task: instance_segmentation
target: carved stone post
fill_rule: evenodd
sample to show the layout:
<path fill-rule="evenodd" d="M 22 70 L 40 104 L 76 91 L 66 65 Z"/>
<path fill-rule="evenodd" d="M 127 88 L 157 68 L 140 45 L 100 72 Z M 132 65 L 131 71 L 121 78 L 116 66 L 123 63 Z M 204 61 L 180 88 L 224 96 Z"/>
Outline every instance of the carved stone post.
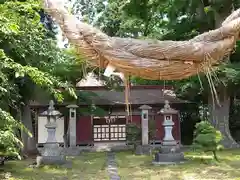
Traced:
<path fill-rule="evenodd" d="M 70 143 L 69 141 L 71 147 L 75 147 L 76 145 L 76 110 L 78 107 L 79 106 L 72 104 L 74 105 L 68 105 L 67 108 L 69 108 L 69 128 L 68 126 L 69 134 L 69 139 Z"/>
<path fill-rule="evenodd" d="M 152 109 L 150 106 L 147 105 L 143 105 L 138 108 L 141 109 L 142 113 L 141 111 L 141 121 L 142 137 L 142 145 L 148 145 L 149 143 L 149 137 L 148 139 L 149 129 L 148 125 L 149 121 L 149 110 Z"/>
<path fill-rule="evenodd" d="M 141 109 L 141 124 L 142 138 L 141 145 L 137 146 L 136 149 L 136 154 L 150 154 L 151 152 L 151 146 L 149 144 L 149 129 L 148 125 L 149 121 L 149 110 L 152 109 L 150 106 L 146 105 L 143 105 L 138 108 Z"/>

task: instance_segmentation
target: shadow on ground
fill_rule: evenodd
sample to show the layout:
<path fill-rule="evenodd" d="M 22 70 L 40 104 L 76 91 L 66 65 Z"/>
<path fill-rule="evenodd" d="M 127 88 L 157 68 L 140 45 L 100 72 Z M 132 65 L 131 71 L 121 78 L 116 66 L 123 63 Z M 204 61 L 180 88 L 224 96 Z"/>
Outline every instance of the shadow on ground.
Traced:
<path fill-rule="evenodd" d="M 117 153 L 117 161 L 119 169 L 119 173 L 122 179 L 142 180 L 146 179 L 157 180 L 192 180 L 190 179 L 197 180 L 235 180 L 240 177 L 240 150 L 233 150 L 229 151 L 224 151 L 219 153 L 220 162 L 213 161 L 211 154 L 191 153 L 185 153 L 185 155 L 187 162 L 183 164 L 175 165 L 156 166 L 152 165 L 152 161 L 153 157 L 147 156 L 137 156 L 132 154 L 132 152 L 123 152 Z"/>
<path fill-rule="evenodd" d="M 0 179 L 2 180 L 6 179 L 15 180 L 77 180 L 82 179 L 86 180 L 107 179 L 106 166 L 105 161 L 106 163 L 106 153 L 84 153 L 77 157 L 68 157 L 68 160 L 72 161 L 72 168 L 66 168 L 58 166 L 45 166 L 38 168 L 32 168 L 28 166 L 34 161 L 32 160 L 16 161 L 12 161 L 5 163 L 7 164 L 0 169 Z"/>

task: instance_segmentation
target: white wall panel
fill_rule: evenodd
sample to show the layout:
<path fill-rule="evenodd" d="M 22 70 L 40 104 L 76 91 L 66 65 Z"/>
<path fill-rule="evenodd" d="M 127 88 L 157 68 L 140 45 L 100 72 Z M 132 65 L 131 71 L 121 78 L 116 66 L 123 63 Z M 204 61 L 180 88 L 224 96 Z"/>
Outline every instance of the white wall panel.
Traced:
<path fill-rule="evenodd" d="M 39 116 L 38 119 L 38 143 L 42 143 L 41 144 L 46 142 L 47 138 L 47 128 L 46 130 L 45 126 L 47 122 L 47 118 L 42 116 Z M 57 122 L 56 135 L 56 139 L 58 143 L 62 143 L 64 142 L 63 138 L 64 132 L 64 117 L 60 118 L 55 122 Z"/>

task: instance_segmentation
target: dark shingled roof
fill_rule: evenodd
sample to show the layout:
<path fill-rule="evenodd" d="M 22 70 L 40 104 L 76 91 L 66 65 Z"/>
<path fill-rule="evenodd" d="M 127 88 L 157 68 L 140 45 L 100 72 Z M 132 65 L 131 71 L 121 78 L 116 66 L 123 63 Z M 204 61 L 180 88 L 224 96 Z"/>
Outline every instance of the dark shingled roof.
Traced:
<path fill-rule="evenodd" d="M 125 95 L 124 91 L 119 91 L 107 90 L 104 86 L 104 82 L 97 77 L 97 76 L 92 73 L 89 73 L 85 78 L 78 82 L 76 86 L 79 90 L 79 91 L 92 92 L 97 95 L 91 98 L 95 105 L 124 105 L 125 103 Z M 131 85 L 130 90 L 130 94 L 129 101 L 132 105 L 155 104 L 160 104 L 164 103 L 165 100 L 168 100 L 171 104 L 174 103 L 186 103 L 186 101 L 181 100 L 175 97 L 169 95 L 165 95 L 167 94 L 163 92 L 163 89 L 167 90 L 171 89 L 172 91 L 172 87 L 154 86 L 148 85 L 144 86 L 144 85 L 137 86 Z M 79 105 L 84 104 L 87 102 L 82 101 L 82 103 L 80 100 Z"/>
<path fill-rule="evenodd" d="M 175 97 L 168 95 L 162 93 L 164 92 L 160 89 L 131 89 L 130 92 L 129 103 L 134 104 L 132 105 L 155 104 L 160 104 L 164 103 L 165 100 L 168 100 L 171 104 L 174 103 L 187 103 L 187 101 L 181 100 Z M 84 91 L 92 92 L 98 96 L 91 97 L 95 105 L 124 105 L 125 103 L 125 95 L 124 91 L 119 91 L 99 90 L 86 90 Z M 84 102 L 80 103 L 81 104 L 85 104 Z"/>
<path fill-rule="evenodd" d="M 124 91 L 116 91 L 107 89 L 104 85 L 104 82 L 100 80 L 97 76 L 90 72 L 87 76 L 76 84 L 76 87 L 79 92 L 79 98 L 78 105 L 86 105 L 86 100 L 81 100 L 81 92 L 86 93 L 90 92 L 90 94 L 95 94 L 91 98 L 92 102 L 96 105 L 125 105 L 125 95 Z M 172 104 L 181 103 L 188 103 L 187 101 L 181 100 L 165 92 L 169 90 L 171 94 L 175 94 L 174 93 L 171 86 L 167 86 L 149 85 L 140 85 L 136 86 L 131 84 L 130 90 L 129 103 L 133 105 L 142 105 L 146 104 L 150 105 L 157 104 L 164 104 L 164 101 L 167 100 Z M 36 98 L 38 100 L 30 102 L 32 106 L 41 106 L 48 105 L 49 101 L 49 97 L 42 95 L 38 94 Z M 71 104 L 71 102 L 64 102 L 57 105 L 63 105 L 63 106 Z"/>

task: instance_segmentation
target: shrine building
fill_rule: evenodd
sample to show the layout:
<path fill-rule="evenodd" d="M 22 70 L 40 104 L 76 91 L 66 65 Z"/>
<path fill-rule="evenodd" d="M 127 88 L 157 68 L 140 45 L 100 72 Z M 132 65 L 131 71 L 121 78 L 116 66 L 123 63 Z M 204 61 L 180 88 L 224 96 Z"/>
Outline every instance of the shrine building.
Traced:
<path fill-rule="evenodd" d="M 90 98 L 95 107 L 102 109 L 106 113 L 103 115 L 96 115 L 96 113 L 85 113 L 86 109 L 89 109 L 89 104 L 80 99 L 78 102 L 70 103 L 65 102 L 61 104 L 55 103 L 55 108 L 63 114 L 57 121 L 56 136 L 57 142 L 60 144 L 64 144 L 64 136 L 68 131 L 69 146 L 93 146 L 101 142 L 108 143 L 121 143 L 127 145 L 126 135 L 126 126 L 129 122 L 141 126 L 143 122 L 154 122 L 155 131 L 154 135 L 151 139 L 141 140 L 147 143 L 152 143 L 161 144 L 166 133 L 163 124 L 165 120 L 170 120 L 173 122 L 171 132 L 173 137 L 177 144 L 181 143 L 180 122 L 180 115 L 178 109 L 180 106 L 186 102 L 175 97 L 171 86 L 146 85 L 130 86 L 129 108 L 130 110 L 129 115 L 126 111 L 125 95 L 124 91 L 117 91 L 107 89 L 102 82 L 90 74 L 87 78 L 77 83 L 77 91 L 81 93 L 95 94 Z M 47 129 L 44 127 L 48 119 L 40 114 L 47 109 L 49 100 L 42 100 L 45 98 L 40 98 L 40 99 L 31 103 L 31 108 L 36 112 L 35 129 L 35 135 L 39 147 L 43 146 L 47 139 Z M 169 102 L 168 107 L 166 112 L 166 102 Z M 148 119 L 146 116 L 143 112 L 147 112 Z M 145 118 L 148 121 L 144 121 Z"/>

